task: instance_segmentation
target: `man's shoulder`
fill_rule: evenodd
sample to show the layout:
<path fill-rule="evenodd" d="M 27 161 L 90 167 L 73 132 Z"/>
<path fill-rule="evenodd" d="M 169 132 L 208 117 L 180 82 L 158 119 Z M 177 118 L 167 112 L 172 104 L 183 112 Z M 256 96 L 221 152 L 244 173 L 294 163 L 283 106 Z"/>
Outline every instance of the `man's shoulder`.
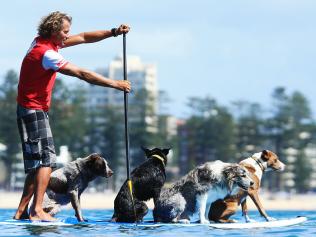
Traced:
<path fill-rule="evenodd" d="M 30 58 L 28 57 L 35 58 L 42 57 L 48 50 L 52 50 L 57 52 L 57 51 L 49 41 L 41 39 L 42 38 L 36 37 L 31 44 L 26 54 L 26 58 Z"/>

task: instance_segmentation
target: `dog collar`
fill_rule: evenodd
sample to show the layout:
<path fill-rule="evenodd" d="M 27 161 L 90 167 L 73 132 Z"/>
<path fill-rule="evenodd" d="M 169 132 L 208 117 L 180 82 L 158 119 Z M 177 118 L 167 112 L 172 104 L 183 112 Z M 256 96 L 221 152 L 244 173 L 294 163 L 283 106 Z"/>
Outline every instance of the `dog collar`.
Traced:
<path fill-rule="evenodd" d="M 263 165 L 261 160 L 256 157 L 253 156 L 250 158 L 254 159 L 264 173 L 265 169 L 264 165 Z"/>
<path fill-rule="evenodd" d="M 157 159 L 161 161 L 163 165 L 164 166 L 165 166 L 164 159 L 160 156 L 156 154 L 155 154 L 153 155 L 152 156 L 152 157 Z"/>

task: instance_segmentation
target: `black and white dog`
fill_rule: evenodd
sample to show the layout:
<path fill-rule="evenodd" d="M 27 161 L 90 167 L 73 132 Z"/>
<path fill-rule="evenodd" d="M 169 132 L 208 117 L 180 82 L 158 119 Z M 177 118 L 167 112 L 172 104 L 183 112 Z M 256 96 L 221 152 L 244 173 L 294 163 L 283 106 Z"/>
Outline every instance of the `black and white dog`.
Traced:
<path fill-rule="evenodd" d="M 53 216 L 61 210 L 61 206 L 71 203 L 75 211 L 75 214 L 79 222 L 80 221 L 84 221 L 80 205 L 80 197 L 82 193 L 87 187 L 88 183 L 92 181 L 99 176 L 108 178 L 108 177 L 112 176 L 113 172 L 109 167 L 106 160 L 98 154 L 94 153 L 85 158 L 79 158 L 65 165 L 65 167 L 55 170 L 51 175 L 47 190 L 44 196 L 43 207 L 44 210 Z"/>
<path fill-rule="evenodd" d="M 239 191 L 239 188 L 248 189 L 253 183 L 246 170 L 241 166 L 237 164 L 226 163 L 219 161 L 208 162 L 194 169 L 181 179 L 173 184 L 170 188 L 163 188 L 159 198 L 155 205 L 153 213 L 155 222 L 177 222 L 188 223 L 199 220 L 201 223 L 205 224 L 209 223 L 208 218 L 208 214 L 211 204 L 218 199 L 222 199 L 229 194 L 232 194 Z"/>
<path fill-rule="evenodd" d="M 148 212 L 148 208 L 144 201 L 148 201 L 149 199 L 153 198 L 154 202 L 155 203 L 159 196 L 161 189 L 164 184 L 166 179 L 165 168 L 167 161 L 167 156 L 170 149 L 161 149 L 157 148 L 151 149 L 142 148 L 145 153 L 147 158 L 146 161 L 132 171 L 131 176 L 132 187 L 133 193 L 133 201 L 128 187 L 127 180 L 125 181 L 115 199 L 114 204 L 114 213 L 112 217 L 112 222 L 140 222 L 147 213 Z"/>

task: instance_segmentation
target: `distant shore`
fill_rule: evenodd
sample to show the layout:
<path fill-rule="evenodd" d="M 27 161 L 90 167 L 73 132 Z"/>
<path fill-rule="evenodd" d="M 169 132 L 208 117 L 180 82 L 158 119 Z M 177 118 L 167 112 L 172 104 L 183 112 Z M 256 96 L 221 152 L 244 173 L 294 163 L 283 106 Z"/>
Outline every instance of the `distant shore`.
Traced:
<path fill-rule="evenodd" d="M 312 194 L 300 195 L 295 194 L 291 195 L 287 194 L 282 195 L 268 194 L 261 194 L 260 197 L 263 205 L 266 210 L 316 210 L 316 194 Z M 81 205 L 83 209 L 113 209 L 113 205 L 116 193 L 109 191 L 102 193 L 83 193 L 81 197 Z M 18 206 L 20 198 L 22 192 L 8 192 L 0 191 L 0 208 L 7 209 L 14 209 Z M 248 200 L 247 204 L 250 209 L 256 209 L 256 208 L 252 201 Z M 146 203 L 151 210 L 153 207 L 153 203 L 154 202 L 150 201 Z"/>

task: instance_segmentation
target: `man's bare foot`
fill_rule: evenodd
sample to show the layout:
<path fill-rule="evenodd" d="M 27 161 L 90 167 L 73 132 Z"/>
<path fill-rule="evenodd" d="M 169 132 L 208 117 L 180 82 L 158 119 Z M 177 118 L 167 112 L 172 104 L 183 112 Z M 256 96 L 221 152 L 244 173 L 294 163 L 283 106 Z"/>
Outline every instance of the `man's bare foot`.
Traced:
<path fill-rule="evenodd" d="M 13 219 L 18 220 L 22 220 L 29 219 L 29 215 L 27 209 L 27 207 L 23 212 L 18 210 L 17 211 L 16 213 L 13 217 Z"/>
<path fill-rule="evenodd" d="M 52 216 L 42 210 L 38 210 L 40 211 L 30 211 L 29 219 L 33 221 L 45 221 L 52 222 L 57 221 L 57 219 L 52 217 Z"/>

